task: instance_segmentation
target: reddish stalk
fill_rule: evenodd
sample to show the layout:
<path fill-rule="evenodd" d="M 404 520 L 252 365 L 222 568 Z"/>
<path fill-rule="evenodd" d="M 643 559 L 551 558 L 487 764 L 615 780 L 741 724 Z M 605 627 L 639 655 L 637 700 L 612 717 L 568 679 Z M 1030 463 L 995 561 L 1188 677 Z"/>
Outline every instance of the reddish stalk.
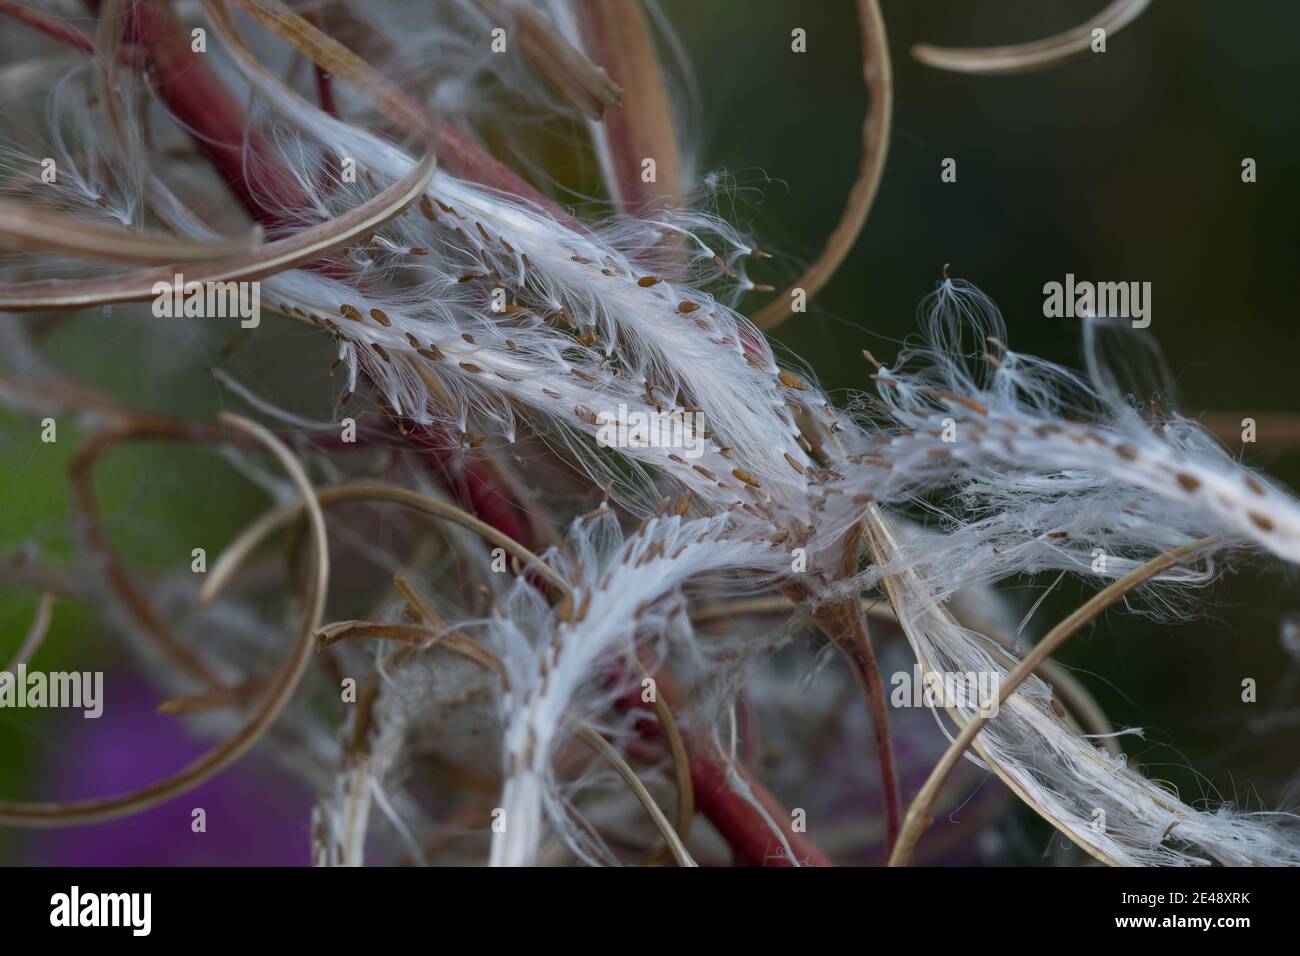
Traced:
<path fill-rule="evenodd" d="M 61 42 L 89 53 L 94 53 L 96 48 L 95 39 L 90 35 L 60 20 L 10 0 L 0 0 L 0 14 L 7 15 Z M 122 44 L 117 51 L 118 57 L 125 66 L 142 67 L 146 61 L 143 52 L 137 47 L 127 44 Z"/>
<path fill-rule="evenodd" d="M 832 866 L 831 860 L 803 833 L 794 831 L 792 816 L 740 760 L 731 761 L 730 768 L 741 788 L 748 788 L 753 799 L 748 801 L 733 784 L 726 759 L 712 740 L 703 738 L 690 727 L 694 716 L 686 712 L 678 723 L 687 752 L 696 808 L 710 821 L 731 848 L 737 865 L 786 867 L 795 865 Z M 647 715 L 634 723 L 637 733 L 646 741 L 662 743 L 665 735 L 662 727 L 653 716 L 653 706 L 642 699 L 638 684 L 621 699 L 622 707 Z M 670 673 L 661 669 L 654 677 L 658 691 L 669 702 L 683 699 Z M 782 837 L 795 859 L 791 860 L 782 845 Z M 616 674 L 611 681 L 624 679 Z"/>
<path fill-rule="evenodd" d="M 893 750 L 888 710 L 882 679 L 859 601 L 839 602 L 824 615 L 818 615 L 819 623 L 832 637 L 849 666 L 867 702 L 880 774 L 886 822 L 886 857 L 892 851 L 900 831 L 902 810 L 899 784 Z"/>
<path fill-rule="evenodd" d="M 318 104 L 322 110 L 332 116 L 337 117 L 338 113 L 331 75 L 321 65 L 312 63 Z M 313 25 L 323 29 L 324 11 L 322 3 L 317 2 L 312 9 L 305 11 L 303 15 Z"/>
<path fill-rule="evenodd" d="M 824 605 L 813 613 L 813 619 L 844 657 L 866 701 L 872 725 L 885 814 L 886 832 L 886 857 L 892 852 L 901 829 L 902 803 L 890 728 L 889 712 L 883 683 L 860 600 L 853 598 Z M 846 537 L 840 574 L 845 580 L 856 573 L 861 553 L 861 524 L 852 527 Z M 786 592 L 795 604 L 801 603 L 811 595 L 805 587 L 791 586 Z"/>
<path fill-rule="evenodd" d="M 125 40 L 139 47 L 148 59 L 148 79 L 162 102 L 188 130 L 193 141 L 255 220 L 269 228 L 290 226 L 283 210 L 305 207 L 307 197 L 277 159 L 271 147 L 257 131 L 245 129 L 243 110 L 234 95 L 225 87 L 205 55 L 192 53 L 189 35 L 161 0 L 132 0 L 125 14 Z M 98 15 L 102 0 L 86 0 L 90 9 Z"/>
<path fill-rule="evenodd" d="M 733 770 L 761 806 L 762 810 L 740 796 L 732 786 L 721 756 L 693 749 L 690 766 L 697 806 L 736 853 L 736 862 L 748 865 L 783 867 L 794 866 L 765 817 L 769 817 L 780 829 L 799 864 L 825 867 L 833 864 L 804 834 L 791 831 L 791 813 L 740 763 L 733 764 Z M 688 749 L 693 742 L 688 738 Z"/>
<path fill-rule="evenodd" d="M 633 215 L 652 203 L 677 204 L 681 194 L 680 159 L 671 105 L 649 26 L 638 0 L 603 0 L 599 3 L 580 3 L 576 9 L 580 28 L 591 59 L 608 71 L 611 79 L 623 89 L 622 104 L 605 112 L 602 126 L 610 157 L 612 182 L 608 183 L 616 205 Z M 644 182 L 641 165 L 646 157 L 656 160 L 656 175 L 653 182 Z"/>

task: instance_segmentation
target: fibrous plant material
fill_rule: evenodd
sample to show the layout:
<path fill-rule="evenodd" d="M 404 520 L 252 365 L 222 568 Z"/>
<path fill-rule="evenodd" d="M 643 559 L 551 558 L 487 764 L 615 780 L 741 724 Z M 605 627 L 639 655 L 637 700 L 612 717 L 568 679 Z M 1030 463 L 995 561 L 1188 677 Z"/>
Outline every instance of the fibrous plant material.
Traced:
<path fill-rule="evenodd" d="M 86 575 L 163 689 L 162 713 L 229 729 L 225 743 L 144 789 L 71 803 L 0 801 L 0 822 L 19 826 L 88 823 L 138 811 L 192 789 L 261 743 L 317 789 L 309 859 L 319 862 L 829 865 L 835 858 L 807 823 L 808 788 L 818 782 L 845 718 L 838 694 L 861 698 L 847 756 L 870 781 L 834 780 L 879 861 L 910 863 L 947 782 L 960 768 L 987 773 L 1084 852 L 1108 864 L 1300 864 L 1294 817 L 1190 804 L 1128 765 L 1104 710 L 1049 654 L 1108 607 L 1139 596 L 1156 612 L 1192 597 L 1246 555 L 1300 564 L 1300 501 L 1243 465 L 1195 421 L 1122 392 L 1096 344 L 1115 317 L 1085 315 L 1086 375 L 1012 350 L 1001 314 L 973 285 L 945 273 L 922 310 L 921 337 L 887 363 L 865 352 L 875 395 L 834 402 L 805 364 L 781 359 L 763 334 L 826 284 L 851 250 L 883 181 L 895 82 L 879 3 L 857 2 L 867 105 L 858 175 L 825 249 L 790 287 L 747 318 L 740 305 L 774 289 L 750 276 L 774 268 L 757 241 L 709 207 L 677 121 L 672 37 L 660 12 L 633 0 L 516 2 L 441 0 L 417 18 L 399 3 L 122 0 L 88 5 L 99 18 L 93 36 L 47 11 L 0 1 L 0 13 L 49 46 L 49 114 L 27 118 L 39 141 L 7 129 L 0 183 L 0 243 L 20 252 L 3 261 L 9 356 L 0 398 L 25 413 L 78 416 L 90 432 L 71 474 Z M 186 321 L 237 323 L 259 347 L 261 311 L 311 343 L 278 361 L 320 365 L 312 415 L 289 411 L 224 369 L 217 380 L 268 424 L 224 412 L 217 424 L 136 411 L 39 359 L 40 322 L 149 301 Z M 224 548 L 192 589 L 145 585 L 112 549 L 91 480 L 97 459 L 125 440 L 170 440 L 216 451 L 276 497 L 250 525 L 231 518 Z M 1032 45 L 988 51 L 916 50 L 924 63 L 972 72 L 1013 72 L 1051 66 L 1132 20 L 1146 3 L 1116 2 L 1087 27 Z M 1100 591 L 1026 654 L 995 586 L 1045 571 L 1100 583 Z M 898 747 L 887 687 L 915 663 L 928 685 L 915 691 L 953 744 Z M 45 593 L 14 662 L 30 663 L 57 612 L 49 569 L 19 577 Z M 597 169 L 599 199 L 569 210 L 554 178 Z M 572 168 L 546 169 L 539 126 L 563 140 Z M 843 683 L 818 682 L 818 645 L 843 654 Z M 942 682 L 955 674 L 1001 689 L 979 701 Z M 785 743 L 776 758 L 759 746 L 759 730 Z M 933 754 L 928 778 L 903 760 Z M 269 451 L 290 482 L 262 469 Z"/>

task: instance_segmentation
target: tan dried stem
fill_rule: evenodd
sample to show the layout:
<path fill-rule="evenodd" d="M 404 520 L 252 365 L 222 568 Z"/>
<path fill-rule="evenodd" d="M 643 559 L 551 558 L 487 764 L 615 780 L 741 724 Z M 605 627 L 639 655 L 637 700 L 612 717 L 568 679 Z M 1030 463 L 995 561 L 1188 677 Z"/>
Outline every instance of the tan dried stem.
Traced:
<path fill-rule="evenodd" d="M 1047 822 L 1099 860 L 1111 866 L 1119 865 L 1112 857 L 1092 847 L 1064 821 L 1043 805 L 1003 768 L 976 736 L 971 745 L 1009 790 Z M 864 508 L 865 539 L 872 562 L 881 567 L 899 558 L 901 546 L 888 520 L 878 506 L 873 503 Z M 921 587 L 915 571 L 908 569 L 896 575 L 885 575 L 880 584 L 896 614 L 900 614 L 904 601 L 902 590 L 905 581 L 911 587 Z M 897 618 L 923 670 L 931 670 L 935 667 L 920 650 L 920 644 L 914 634 L 916 623 L 904 615 Z M 945 605 L 938 604 L 928 611 L 945 626 L 960 627 Z M 962 726 L 962 716 L 952 706 L 945 709 L 955 725 Z"/>
<path fill-rule="evenodd" d="M 185 274 L 186 282 L 229 282 L 257 280 L 313 262 L 375 231 L 404 212 L 425 193 L 436 167 L 435 155 L 430 151 L 410 173 L 369 200 L 328 221 L 300 231 L 288 237 L 259 246 L 252 252 L 219 261 L 199 263 Z M 42 309 L 77 309 L 95 305 L 154 299 L 158 283 L 171 287 L 176 270 L 169 267 L 135 271 L 121 275 L 94 279 L 50 280 L 13 284 L 0 288 L 0 311 L 30 311 Z"/>
<path fill-rule="evenodd" d="M 398 86 L 380 73 L 349 49 L 276 0 L 266 3 L 256 0 L 229 0 L 246 12 L 263 27 L 294 47 L 333 77 L 344 80 L 368 95 L 383 114 L 403 128 L 432 132 L 429 114 Z M 219 6 L 216 0 L 204 0 L 205 9 L 213 19 L 229 24 L 229 17 L 224 8 L 226 0 Z"/>
<path fill-rule="evenodd" d="M 322 490 L 317 498 L 321 506 L 326 507 L 341 503 L 382 502 L 396 504 L 414 511 L 460 525 L 478 534 L 486 541 L 515 555 L 526 569 L 534 570 L 564 594 L 570 591 L 568 582 L 538 556 L 508 536 L 457 507 L 404 488 L 370 483 L 355 483 Z M 234 572 L 269 535 L 293 521 L 301 514 L 303 505 L 298 502 L 288 502 L 267 511 L 241 532 L 211 568 L 200 593 L 200 603 L 210 605 L 229 582 Z"/>
<path fill-rule="evenodd" d="M 180 695 L 166 699 L 157 706 L 156 712 L 163 715 L 176 716 L 208 712 L 234 707 L 242 708 L 262 693 L 269 681 L 264 677 L 254 677 L 235 685 L 204 693 L 188 695 Z"/>
<path fill-rule="evenodd" d="M 689 614 L 692 624 L 706 623 L 718 620 L 728 620 L 738 616 L 753 616 L 787 615 L 801 608 L 799 603 L 784 595 L 769 595 L 761 597 L 737 599 L 706 604 L 702 604 Z M 895 623 L 896 618 L 892 611 L 877 598 L 860 598 L 860 604 L 867 617 Z"/>
<path fill-rule="evenodd" d="M 505 676 L 504 665 L 498 657 L 476 643 L 462 633 L 452 628 L 437 628 L 387 622 L 349 620 L 332 623 L 319 628 L 315 635 L 319 651 L 345 640 L 355 638 L 387 641 L 418 649 L 443 647 L 477 663 L 486 669 L 495 673 L 504 680 Z"/>
<path fill-rule="evenodd" d="M 18 667 L 30 661 L 47 635 L 51 623 L 54 603 L 54 595 L 48 592 L 43 592 L 39 599 L 36 613 L 19 649 L 11 661 L 5 666 L 4 670 L 11 673 Z"/>
<path fill-rule="evenodd" d="M 698 866 L 675 830 L 644 785 L 618 751 L 588 723 L 574 724 L 577 736 L 586 743 L 615 769 L 641 804 L 664 839 L 671 853 L 679 866 L 686 867 Z"/>
<path fill-rule="evenodd" d="M 886 32 L 878 0 L 856 0 L 862 40 L 864 76 L 870 102 L 863 128 L 863 149 L 858 175 L 851 189 L 841 218 L 820 255 L 788 289 L 752 317 L 754 324 L 764 330 L 771 329 L 790 315 L 794 293 L 801 289 L 809 299 L 826 284 L 849 253 L 865 222 L 879 187 L 888 152 L 892 112 L 893 84 Z"/>
<path fill-rule="evenodd" d="M 550 19 L 541 11 L 530 5 L 514 3 L 507 5 L 495 0 L 477 0 L 479 7 L 502 28 L 508 24 L 514 28 L 514 40 L 527 60 L 567 103 L 588 118 L 599 120 L 608 108 L 620 106 L 624 93 L 604 69 L 594 63 L 558 33 Z"/>
<path fill-rule="evenodd" d="M 103 577 L 104 583 L 117 599 L 136 627 L 152 640 L 161 652 L 188 677 L 209 689 L 221 688 L 221 678 L 202 657 L 181 641 L 154 607 L 143 588 L 136 584 L 127 568 L 119 559 L 103 526 L 93 482 L 96 465 L 107 452 L 123 441 L 158 440 L 201 443 L 224 441 L 224 433 L 179 421 L 137 415 L 125 423 L 94 436 L 77 452 L 70 466 L 73 511 L 81 541 Z"/>
<path fill-rule="evenodd" d="M 1214 538 L 1203 538 L 1190 545 L 1172 550 L 1149 561 L 1097 593 L 1051 630 L 1000 684 L 997 704 L 999 708 L 1021 684 L 1033 674 L 1036 668 L 1074 634 L 1108 608 L 1121 600 L 1130 592 L 1168 569 L 1193 558 L 1216 542 Z M 997 709 L 989 708 L 990 713 L 980 713 L 967 722 L 935 767 L 908 809 L 900 838 L 889 861 L 889 866 L 906 866 L 920 837 L 929 823 L 933 807 L 948 776 Z"/>
<path fill-rule="evenodd" d="M 328 585 L 329 563 L 324 518 L 307 475 L 290 450 L 263 426 L 239 416 L 222 412 L 220 422 L 233 429 L 248 435 L 266 448 L 283 467 L 306 502 L 312 530 L 312 567 L 296 642 L 263 701 L 246 723 L 232 736 L 170 777 L 118 796 L 60 803 L 28 802 L 0 802 L 0 823 L 22 826 L 58 826 L 95 823 L 141 812 L 197 787 L 238 760 L 263 737 L 287 705 L 301 681 L 311 657 L 313 634 L 322 619 Z"/>
<path fill-rule="evenodd" d="M 1234 450 L 1245 445 L 1243 420 L 1249 419 L 1254 424 L 1254 439 L 1259 448 L 1282 451 L 1292 450 L 1300 446 L 1300 416 L 1283 413 L 1261 414 L 1210 412 L 1201 417 L 1201 424 L 1229 448 Z"/>
<path fill-rule="evenodd" d="M 657 718 L 667 737 L 673 763 L 677 794 L 676 821 L 675 830 L 683 841 L 688 839 L 694 819 L 695 809 L 694 785 L 690 769 L 690 756 L 677 720 L 667 699 L 662 693 L 655 693 L 653 697 L 652 704 Z M 670 848 L 666 845 L 650 855 L 647 864 L 655 864 L 659 862 L 662 853 Z M 650 676 L 638 657 L 635 663 L 643 678 Z"/>
<path fill-rule="evenodd" d="M 1094 29 L 1103 29 L 1108 37 L 1141 15 L 1151 0 L 1114 0 L 1091 20 L 1070 30 L 1041 40 L 1020 44 L 981 48 L 950 48 L 919 44 L 912 47 L 912 54 L 921 63 L 938 69 L 975 74 L 1008 74 L 1036 71 L 1060 64 L 1091 49 Z"/>
<path fill-rule="evenodd" d="M 219 260 L 249 252 L 261 242 L 260 226 L 246 238 L 214 241 L 201 241 L 99 223 L 38 209 L 31 206 L 0 198 L 0 246 L 26 252 L 43 252 L 82 257 L 101 261 L 148 265 Z"/>
<path fill-rule="evenodd" d="M 1099 744 L 1116 756 L 1122 749 L 1113 735 L 1114 725 L 1089 690 L 1063 666 L 1051 660 L 1043 660 L 1036 669 L 1036 673 L 1052 687 L 1064 707 L 1082 730 L 1098 739 Z M 757 598 L 738 599 L 702 605 L 689 614 L 692 625 L 745 616 L 788 616 L 800 606 L 785 595 L 770 595 Z M 866 597 L 859 600 L 862 612 L 869 618 L 898 627 L 898 619 L 892 609 L 878 597 Z M 1010 637 L 990 631 L 988 635 L 1007 647 L 1011 645 Z M 1003 654 L 1010 667 L 1015 665 L 1015 659 Z"/>

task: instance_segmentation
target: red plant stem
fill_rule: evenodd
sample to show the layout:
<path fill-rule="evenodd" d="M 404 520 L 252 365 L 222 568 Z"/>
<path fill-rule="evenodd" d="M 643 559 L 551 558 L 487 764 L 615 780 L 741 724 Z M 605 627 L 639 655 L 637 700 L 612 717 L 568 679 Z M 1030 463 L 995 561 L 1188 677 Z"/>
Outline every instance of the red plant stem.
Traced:
<path fill-rule="evenodd" d="M 191 138 L 255 220 L 267 227 L 286 227 L 291 224 L 284 212 L 305 207 L 308 198 L 258 131 L 245 129 L 243 110 L 234 95 L 226 88 L 204 54 L 192 52 L 190 35 L 161 0 L 133 0 L 126 15 L 126 40 L 141 47 L 149 57 L 147 75 L 160 100 L 190 132 Z M 92 11 L 98 14 L 102 0 L 86 0 Z"/>
<path fill-rule="evenodd" d="M 132 0 L 127 37 L 148 52 L 151 81 L 160 100 L 189 128 L 191 136 L 248 211 L 259 223 L 279 224 L 276 205 L 297 206 L 303 197 L 297 183 L 255 131 L 247 129 L 239 104 L 200 55 L 190 53 L 189 36 L 161 0 Z M 713 748 L 692 739 L 690 768 L 698 806 L 732 847 L 738 862 L 759 865 L 791 865 L 762 813 L 730 786 L 727 767 Z M 436 428 L 423 431 L 438 465 L 449 472 L 449 487 L 464 507 L 495 528 L 528 546 L 537 539 L 520 503 L 501 488 L 485 465 L 459 453 Z M 577 224 L 522 179 L 457 132 L 443 126 L 438 157 L 457 175 L 532 199 L 553 212 L 559 222 Z M 771 794 L 738 763 L 731 766 L 783 831 L 798 860 L 828 866 L 830 861 L 801 834 L 790 832 L 790 814 L 779 806 Z M 246 151 L 255 170 L 259 186 L 255 190 L 245 174 Z M 97 13 L 101 0 L 86 0 Z"/>
<path fill-rule="evenodd" d="M 882 678 L 867 635 L 864 630 L 861 635 L 849 640 L 842 640 L 839 644 L 849 663 L 855 678 L 868 702 L 881 778 L 886 824 L 885 854 L 887 858 L 892 851 L 900 831 L 902 811 L 899 785 Z"/>
<path fill-rule="evenodd" d="M 735 762 L 732 769 L 740 778 L 762 810 L 740 796 L 732 786 L 721 756 L 701 749 L 693 749 L 690 764 L 696 804 L 735 852 L 739 864 L 782 867 L 795 865 L 785 851 L 764 814 L 780 827 L 798 865 L 831 866 L 831 862 L 804 834 L 793 831 L 791 815 L 761 783 L 754 779 L 743 765 Z"/>
<path fill-rule="evenodd" d="M 825 605 L 812 616 L 818 625 L 844 656 L 866 701 L 873 730 L 885 815 L 886 833 L 885 850 L 887 859 L 900 833 L 902 810 L 901 797 L 890 727 L 889 712 L 884 686 L 866 622 L 858 601 L 854 598 Z M 844 548 L 842 574 L 847 579 L 856 572 L 860 555 L 861 525 L 855 525 L 848 534 Z M 787 593 L 797 602 L 809 597 L 806 589 L 791 587 Z"/>
<path fill-rule="evenodd" d="M 95 52 L 96 46 L 95 39 L 88 34 L 60 20 L 10 0 L 0 0 L 0 14 L 6 14 L 23 23 L 64 43 L 90 53 Z M 144 54 L 138 47 L 124 43 L 118 50 L 118 57 L 126 66 L 141 67 L 145 62 Z"/>
<path fill-rule="evenodd" d="M 606 111 L 601 122 L 610 158 L 610 197 L 623 212 L 636 215 L 651 206 L 669 207 L 680 204 L 681 192 L 680 157 L 672 111 L 650 28 L 639 0 L 601 0 L 597 3 L 577 3 L 574 10 L 587 55 L 623 90 L 622 103 Z M 643 162 L 649 157 L 656 161 L 656 175 L 647 183 L 643 175 Z"/>
<path fill-rule="evenodd" d="M 318 64 L 312 63 L 317 97 L 317 102 L 321 109 L 329 115 L 337 118 L 338 114 L 331 73 Z M 303 17 L 315 27 L 324 30 L 324 17 L 323 4 L 318 0 L 311 9 L 304 10 Z"/>
<path fill-rule="evenodd" d="M 704 739 L 691 728 L 689 713 L 678 714 L 674 706 L 679 728 L 688 756 L 696 806 L 731 847 L 736 865 L 778 867 L 799 865 L 832 866 L 832 862 L 804 833 L 795 831 L 793 817 L 739 759 L 731 761 L 731 771 L 738 779 L 739 787 L 733 786 L 725 758 L 711 739 Z M 666 733 L 654 715 L 653 706 L 642 699 L 641 688 L 637 684 L 619 700 L 621 707 L 645 715 L 635 721 L 634 727 L 643 740 L 663 743 Z M 671 674 L 661 669 L 653 678 L 668 701 L 682 699 Z M 610 682 L 627 683 L 626 673 L 620 670 L 610 677 Z M 781 836 L 794 856 L 793 861 L 782 845 Z M 739 791 L 748 788 L 752 799 L 746 799 Z"/>
<path fill-rule="evenodd" d="M 481 459 L 459 447 L 455 439 L 438 426 L 416 425 L 413 430 L 408 430 L 408 442 L 413 436 L 423 461 L 431 472 L 435 472 L 443 484 L 453 495 L 462 508 L 531 550 L 538 551 L 540 542 L 526 508 L 499 478 L 490 460 Z"/>

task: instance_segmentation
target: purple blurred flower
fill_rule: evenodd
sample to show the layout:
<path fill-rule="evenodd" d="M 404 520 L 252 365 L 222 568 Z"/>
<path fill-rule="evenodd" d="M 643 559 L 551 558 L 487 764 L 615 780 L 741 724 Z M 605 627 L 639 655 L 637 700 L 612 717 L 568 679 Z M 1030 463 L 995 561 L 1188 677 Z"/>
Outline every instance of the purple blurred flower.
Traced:
<path fill-rule="evenodd" d="M 307 865 L 310 861 L 309 822 L 312 797 L 300 783 L 255 752 L 193 791 L 137 815 L 91 826 L 35 831 L 26 838 L 24 856 L 29 864 L 49 866 Z M 59 747 L 45 761 L 39 790 L 43 799 L 68 800 L 122 793 L 176 772 L 213 744 L 190 733 L 183 719 L 155 714 L 158 692 L 139 677 L 118 677 L 107 687 L 105 715 L 96 721 L 69 714 L 60 726 Z M 201 807 L 206 813 L 206 832 L 192 832 L 193 810 Z"/>

